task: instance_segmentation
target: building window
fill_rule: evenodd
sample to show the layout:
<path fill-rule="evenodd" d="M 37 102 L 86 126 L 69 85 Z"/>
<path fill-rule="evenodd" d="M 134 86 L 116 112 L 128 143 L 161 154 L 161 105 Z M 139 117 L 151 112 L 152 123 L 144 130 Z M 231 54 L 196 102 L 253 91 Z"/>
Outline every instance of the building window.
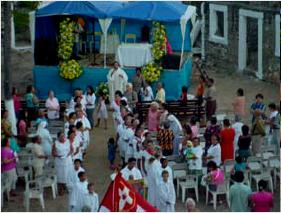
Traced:
<path fill-rule="evenodd" d="M 209 40 L 214 42 L 226 45 L 228 44 L 228 10 L 227 6 L 222 5 L 210 4 L 209 7 L 210 12 L 209 27 Z"/>
<path fill-rule="evenodd" d="M 276 15 L 275 18 L 275 56 L 281 57 L 280 56 L 280 15 Z"/>

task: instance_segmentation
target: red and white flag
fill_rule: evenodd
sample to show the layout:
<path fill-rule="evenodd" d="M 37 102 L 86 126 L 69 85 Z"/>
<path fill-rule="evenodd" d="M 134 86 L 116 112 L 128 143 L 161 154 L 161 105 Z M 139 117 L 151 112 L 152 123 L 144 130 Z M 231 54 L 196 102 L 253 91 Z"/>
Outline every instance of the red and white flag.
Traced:
<path fill-rule="evenodd" d="M 119 173 L 115 178 L 113 182 L 110 185 L 101 203 L 100 210 L 98 211 L 103 212 L 154 212 L 158 212 L 158 210 L 151 205 L 122 177 L 121 173 Z"/>

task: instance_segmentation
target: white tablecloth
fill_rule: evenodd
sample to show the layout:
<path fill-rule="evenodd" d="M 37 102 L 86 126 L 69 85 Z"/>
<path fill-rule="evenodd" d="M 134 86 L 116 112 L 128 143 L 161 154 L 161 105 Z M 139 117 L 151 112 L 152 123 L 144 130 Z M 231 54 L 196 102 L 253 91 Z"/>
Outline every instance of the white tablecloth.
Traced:
<path fill-rule="evenodd" d="M 108 35 L 107 38 L 107 48 L 106 53 L 109 54 L 115 54 L 118 47 L 120 43 L 118 34 L 114 34 L 112 35 Z M 100 53 L 104 53 L 105 46 L 104 41 L 104 36 L 101 37 L 100 49 Z"/>
<path fill-rule="evenodd" d="M 144 65 L 145 65 L 152 60 L 151 48 L 152 46 L 151 44 L 143 43 L 144 44 L 137 43 L 131 44 L 125 43 L 127 44 L 122 44 L 118 46 L 117 52 L 116 55 L 116 59 L 122 67 L 125 66 L 136 67 L 140 67 Z"/>

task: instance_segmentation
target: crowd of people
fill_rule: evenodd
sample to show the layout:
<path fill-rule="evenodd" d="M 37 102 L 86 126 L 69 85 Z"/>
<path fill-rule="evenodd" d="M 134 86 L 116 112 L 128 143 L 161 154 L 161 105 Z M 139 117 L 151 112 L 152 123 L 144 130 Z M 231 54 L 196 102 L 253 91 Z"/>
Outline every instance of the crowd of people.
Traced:
<path fill-rule="evenodd" d="M 94 184 L 87 181 L 87 173 L 83 167 L 84 159 L 91 142 L 90 131 L 100 126 L 100 121 L 104 121 L 104 128 L 108 128 L 107 119 L 110 111 L 112 115 L 116 137 L 108 138 L 108 153 L 109 167 L 115 172 L 110 176 L 113 181 L 118 172 L 122 173 L 123 178 L 128 181 L 133 181 L 135 189 L 145 196 L 144 190 L 146 184 L 148 189 L 146 197 L 149 203 L 161 211 L 175 211 L 176 197 L 172 168 L 168 164 L 169 156 L 177 156 L 182 162 L 186 162 L 188 174 L 198 175 L 201 185 L 207 185 L 211 191 L 216 191 L 219 185 L 224 183 L 227 179 L 222 167 L 226 161 L 235 159 L 235 164 L 231 172 L 231 186 L 229 190 L 230 207 L 231 211 L 270 211 L 273 206 L 273 195 L 267 191 L 266 181 L 262 180 L 258 182 L 259 192 L 252 192 L 251 186 L 244 185 L 245 178 L 250 169 L 247 165 L 247 157 L 261 155 L 263 145 L 272 145 L 276 147 L 276 155 L 280 155 L 280 119 L 279 108 L 273 103 L 268 104 L 269 116 L 267 116 L 267 107 L 263 102 L 263 94 L 256 94 L 256 102 L 251 105 L 252 123 L 247 125 L 245 121 L 246 102 L 243 89 L 239 88 L 233 103 L 234 123 L 230 119 L 224 118 L 222 126 L 216 118 L 217 96 L 214 80 L 200 76 L 200 81 L 195 96 L 201 104 L 206 103 L 206 116 L 208 123 L 201 138 L 200 131 L 199 119 L 196 115 L 187 120 L 181 120 L 167 110 L 164 85 L 159 82 L 155 96 L 150 85 L 146 83 L 140 69 L 136 68 L 136 75 L 129 84 L 127 74 L 115 62 L 107 77 L 109 88 L 110 106 L 106 106 L 106 94 L 96 94 L 92 87 L 88 86 L 84 94 L 80 88 L 76 88 L 65 112 L 65 120 L 64 131 L 57 133 L 57 138 L 54 142 L 48 129 L 48 121 L 60 118 L 60 105 L 52 90 L 46 102 L 46 111 L 37 109 L 39 103 L 34 87 L 28 86 L 25 97 L 26 103 L 26 111 L 21 111 L 20 100 L 15 90 L 13 96 L 17 120 L 18 136 L 12 133 L 7 110 L 2 112 L 1 128 L 2 144 L 1 154 L 2 164 L 2 174 L 11 181 L 11 195 L 15 195 L 17 175 L 16 168 L 21 147 L 30 147 L 35 157 L 32 164 L 35 178 L 42 176 L 46 166 L 53 158 L 59 189 L 59 194 L 63 195 L 67 190 L 69 198 L 69 211 L 97 211 L 99 207 L 99 198 L 95 191 Z M 140 120 L 136 105 L 140 101 L 151 101 L 146 121 Z M 27 143 L 27 128 L 31 126 L 31 121 L 36 121 L 37 132 L 31 143 Z M 188 211 L 198 211 L 195 202 L 191 197 L 186 200 Z M 179 100 L 186 104 L 189 98 L 187 87 L 183 87 Z M 269 141 L 265 143 L 264 136 L 271 136 Z M 122 162 L 116 161 L 119 153 Z M 200 144 L 202 140 L 206 141 L 204 147 Z M 207 173 L 202 172 L 207 166 Z M 270 128 L 266 129 L 267 124 Z"/>

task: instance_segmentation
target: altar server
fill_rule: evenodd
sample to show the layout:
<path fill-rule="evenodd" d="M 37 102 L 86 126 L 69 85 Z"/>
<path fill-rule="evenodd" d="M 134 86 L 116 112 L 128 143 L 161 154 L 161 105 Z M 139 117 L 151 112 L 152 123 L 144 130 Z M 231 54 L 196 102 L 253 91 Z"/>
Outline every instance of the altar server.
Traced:
<path fill-rule="evenodd" d="M 123 169 L 121 170 L 122 176 L 125 180 L 133 179 L 134 180 L 141 180 L 142 178 L 142 176 L 140 170 L 135 167 L 136 165 L 136 159 L 134 158 L 130 158 L 128 161 L 128 165 Z"/>
<path fill-rule="evenodd" d="M 84 204 L 84 200 L 85 196 L 88 192 L 88 184 L 87 177 L 85 172 L 80 172 L 78 173 L 79 181 L 74 186 L 69 196 L 69 203 L 70 211 L 73 212 L 80 212 L 82 209 Z"/>
<path fill-rule="evenodd" d="M 162 180 L 159 185 L 158 187 L 159 193 L 160 203 L 159 208 L 161 212 L 174 212 L 175 210 L 176 197 L 175 194 L 174 184 L 168 180 L 169 178 L 169 172 L 165 170 L 162 173 Z"/>
<path fill-rule="evenodd" d="M 83 208 L 85 207 L 89 208 L 90 212 L 98 212 L 99 206 L 99 200 L 97 192 L 96 194 L 94 190 L 94 185 L 93 183 L 89 183 L 88 186 L 88 192 L 85 196 L 84 199 L 84 203 Z"/>

